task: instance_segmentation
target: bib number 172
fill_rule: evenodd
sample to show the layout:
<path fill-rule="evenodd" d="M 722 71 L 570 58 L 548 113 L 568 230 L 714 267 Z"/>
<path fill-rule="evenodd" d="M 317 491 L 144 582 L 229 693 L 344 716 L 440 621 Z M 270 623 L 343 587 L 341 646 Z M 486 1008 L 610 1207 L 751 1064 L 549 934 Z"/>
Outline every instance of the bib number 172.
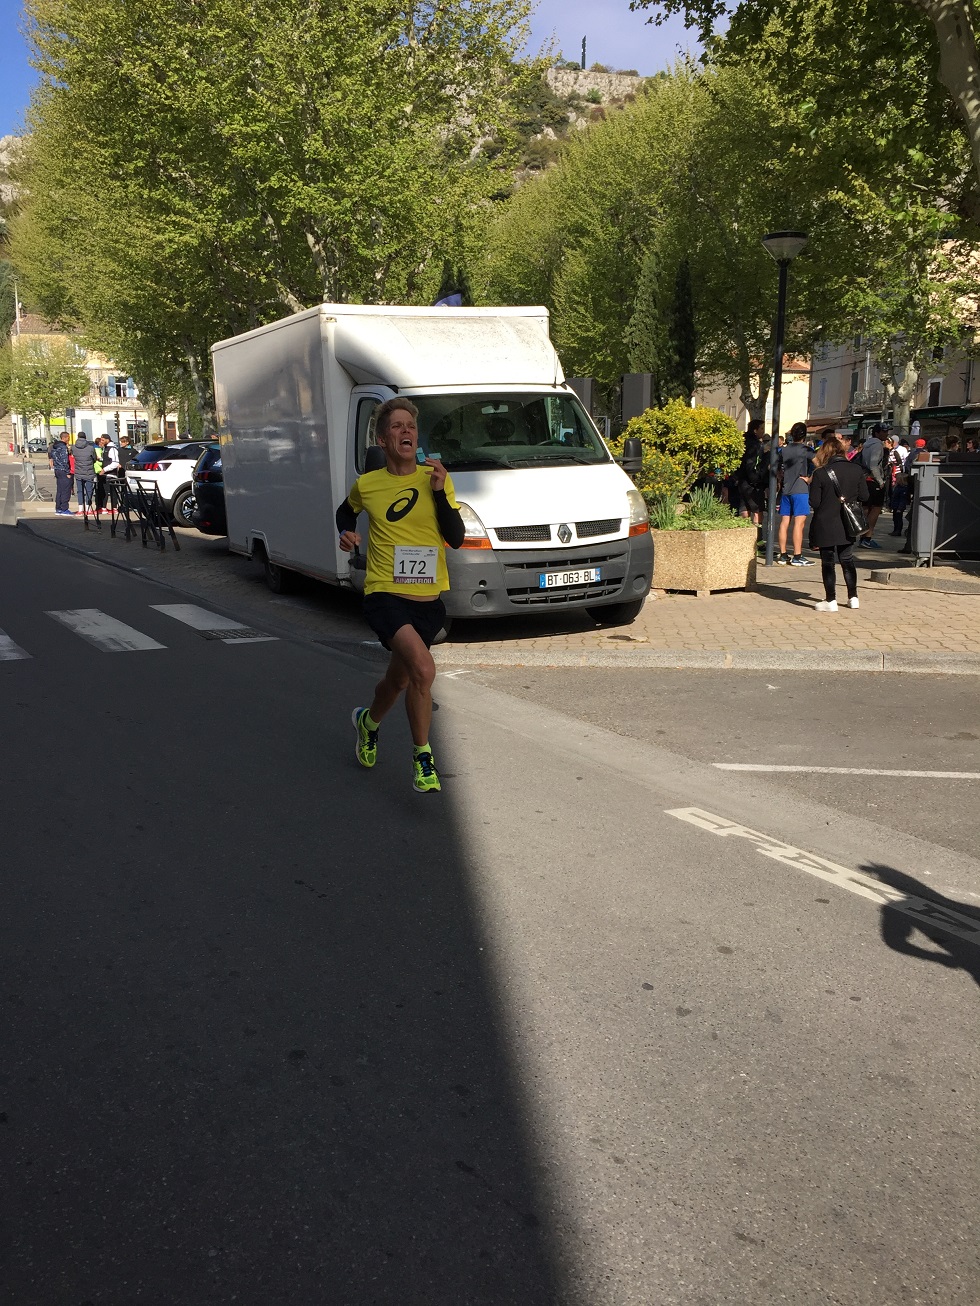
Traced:
<path fill-rule="evenodd" d="M 438 551 L 436 547 L 410 546 L 396 546 L 394 552 L 394 562 L 393 579 L 396 583 L 408 585 L 417 584 L 434 584 L 437 578 L 436 573 Z"/>

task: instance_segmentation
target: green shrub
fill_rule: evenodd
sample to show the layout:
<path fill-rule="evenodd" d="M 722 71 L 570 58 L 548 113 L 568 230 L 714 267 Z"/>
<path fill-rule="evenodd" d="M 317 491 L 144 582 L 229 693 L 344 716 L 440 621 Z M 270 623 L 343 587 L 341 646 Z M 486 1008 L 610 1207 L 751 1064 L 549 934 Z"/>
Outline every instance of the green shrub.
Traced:
<path fill-rule="evenodd" d="M 586 94 L 585 98 L 588 103 L 595 104 L 602 104 L 602 93 L 596 88 L 590 88 Z"/>
<path fill-rule="evenodd" d="M 645 446 L 643 452 L 642 468 L 635 480 L 636 485 L 643 495 L 648 504 L 666 497 L 673 497 L 679 502 L 687 487 L 687 482 L 683 471 L 668 455 Z"/>
<path fill-rule="evenodd" d="M 724 478 L 736 469 L 744 453 L 744 439 L 733 419 L 713 408 L 691 407 L 681 399 L 670 400 L 663 408 L 648 409 L 628 423 L 619 437 L 610 443 L 614 454 L 621 457 L 624 438 L 639 437 L 643 447 L 643 470 L 636 481 L 648 502 L 667 494 L 682 495 L 701 477 Z"/>

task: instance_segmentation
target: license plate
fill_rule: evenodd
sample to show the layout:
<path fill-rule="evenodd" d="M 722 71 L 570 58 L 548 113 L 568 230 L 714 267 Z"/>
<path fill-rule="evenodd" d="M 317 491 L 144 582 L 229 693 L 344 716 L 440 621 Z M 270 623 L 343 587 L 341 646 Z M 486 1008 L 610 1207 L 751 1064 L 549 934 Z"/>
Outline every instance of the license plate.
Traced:
<path fill-rule="evenodd" d="M 600 568 L 583 568 L 574 570 L 539 573 L 539 588 L 544 589 L 559 588 L 600 582 Z"/>

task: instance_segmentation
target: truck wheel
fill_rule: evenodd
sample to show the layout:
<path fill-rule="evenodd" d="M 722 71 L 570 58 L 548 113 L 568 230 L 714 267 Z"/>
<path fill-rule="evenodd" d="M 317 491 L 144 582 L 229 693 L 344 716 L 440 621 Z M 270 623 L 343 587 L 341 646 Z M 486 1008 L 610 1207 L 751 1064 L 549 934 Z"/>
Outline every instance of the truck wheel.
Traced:
<path fill-rule="evenodd" d="M 432 644 L 437 645 L 445 642 L 449 634 L 452 624 L 453 618 L 447 617 L 442 626 L 433 639 Z"/>
<path fill-rule="evenodd" d="M 585 610 L 599 625 L 608 626 L 629 625 L 637 618 L 644 604 L 644 598 L 602 606 L 590 607 Z"/>
<path fill-rule="evenodd" d="M 175 526 L 193 528 L 193 515 L 196 508 L 195 498 L 191 489 L 185 489 L 178 494 L 174 500 L 171 510 Z"/>
<path fill-rule="evenodd" d="M 264 562 L 266 582 L 272 593 L 281 594 L 288 592 L 292 584 L 292 573 L 287 569 L 271 561 L 266 557 Z"/>

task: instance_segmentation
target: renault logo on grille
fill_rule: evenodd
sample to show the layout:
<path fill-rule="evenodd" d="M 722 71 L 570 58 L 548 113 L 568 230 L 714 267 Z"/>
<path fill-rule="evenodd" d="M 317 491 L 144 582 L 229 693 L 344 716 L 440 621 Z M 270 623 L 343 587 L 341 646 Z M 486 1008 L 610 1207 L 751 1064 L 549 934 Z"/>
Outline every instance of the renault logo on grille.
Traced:
<path fill-rule="evenodd" d="M 562 544 L 567 545 L 571 540 L 572 536 L 572 532 L 568 524 L 562 523 L 559 527 L 557 533 L 559 539 Z"/>

